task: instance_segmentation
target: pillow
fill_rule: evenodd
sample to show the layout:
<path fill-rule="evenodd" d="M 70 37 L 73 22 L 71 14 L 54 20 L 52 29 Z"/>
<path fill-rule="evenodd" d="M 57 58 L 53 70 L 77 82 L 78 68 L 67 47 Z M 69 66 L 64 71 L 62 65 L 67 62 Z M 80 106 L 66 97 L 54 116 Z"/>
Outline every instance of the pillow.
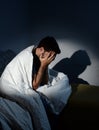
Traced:
<path fill-rule="evenodd" d="M 16 55 L 17 54 L 13 51 L 9 49 L 5 51 L 0 51 L 0 77 L 1 75 L 4 70 L 6 66 Z"/>

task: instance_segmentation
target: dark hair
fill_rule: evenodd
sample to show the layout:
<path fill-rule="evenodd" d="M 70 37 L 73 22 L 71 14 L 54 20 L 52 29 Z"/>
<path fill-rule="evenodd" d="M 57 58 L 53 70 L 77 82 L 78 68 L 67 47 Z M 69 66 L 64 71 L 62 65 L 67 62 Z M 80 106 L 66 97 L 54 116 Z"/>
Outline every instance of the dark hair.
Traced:
<path fill-rule="evenodd" d="M 54 37 L 48 36 L 44 38 L 39 42 L 39 43 L 37 47 L 39 48 L 40 47 L 45 47 L 43 48 L 47 51 L 53 51 L 57 53 L 57 54 L 61 53 L 60 49 L 57 42 Z"/>

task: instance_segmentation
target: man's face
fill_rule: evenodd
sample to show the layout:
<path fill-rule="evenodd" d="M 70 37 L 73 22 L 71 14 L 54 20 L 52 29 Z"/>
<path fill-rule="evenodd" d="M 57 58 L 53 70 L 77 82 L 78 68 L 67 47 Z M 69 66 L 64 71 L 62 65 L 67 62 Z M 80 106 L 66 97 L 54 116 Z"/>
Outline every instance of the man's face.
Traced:
<path fill-rule="evenodd" d="M 50 58 L 51 55 L 55 55 L 53 56 L 56 57 L 56 53 L 53 51 L 48 51 L 44 50 L 43 46 L 40 50 L 40 54 L 42 57 L 43 58 L 44 58 L 49 55 Z M 54 57 L 54 59 L 55 59 L 55 58 Z"/>
<path fill-rule="evenodd" d="M 53 53 L 56 58 L 56 53 L 53 51 L 44 51 L 42 54 L 43 57 L 46 57 L 49 53 L 49 58 Z"/>

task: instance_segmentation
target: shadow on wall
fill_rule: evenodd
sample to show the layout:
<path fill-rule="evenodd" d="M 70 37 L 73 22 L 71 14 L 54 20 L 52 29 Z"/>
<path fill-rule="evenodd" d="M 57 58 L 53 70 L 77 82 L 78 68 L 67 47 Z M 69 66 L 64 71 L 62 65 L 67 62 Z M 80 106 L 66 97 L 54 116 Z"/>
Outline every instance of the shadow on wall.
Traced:
<path fill-rule="evenodd" d="M 79 79 L 79 75 L 83 72 L 84 72 L 88 65 L 91 65 L 91 62 L 89 57 L 86 51 L 84 50 L 80 50 L 76 51 L 70 58 L 65 58 L 63 59 L 54 66 L 53 69 L 64 73 L 68 76 L 70 83 L 70 84 L 75 83 L 89 84 L 88 82 L 80 78 Z"/>

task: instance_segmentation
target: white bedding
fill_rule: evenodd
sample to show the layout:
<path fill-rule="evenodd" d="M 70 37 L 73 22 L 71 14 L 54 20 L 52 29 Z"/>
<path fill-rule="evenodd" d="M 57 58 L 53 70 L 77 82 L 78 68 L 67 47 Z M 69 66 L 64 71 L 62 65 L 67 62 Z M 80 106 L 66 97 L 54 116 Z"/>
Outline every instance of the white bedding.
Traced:
<path fill-rule="evenodd" d="M 50 126 L 46 113 L 45 109 L 41 100 L 39 96 L 35 91 L 30 88 L 26 89 L 23 86 L 24 90 L 22 92 L 15 89 L 12 86 L 7 80 L 3 82 L 2 82 L 0 78 L 0 92 L 1 92 L 0 96 L 2 97 L 2 95 L 7 99 L 0 98 L 0 120 L 3 126 L 4 126 L 3 130 L 8 130 L 9 124 L 10 121 L 10 127 L 9 129 L 15 127 L 14 123 L 15 124 L 17 124 L 17 127 L 22 128 L 22 130 L 24 130 L 24 126 L 27 130 L 33 130 L 33 126 L 34 128 L 35 126 L 36 130 L 41 130 L 41 129 L 45 130 L 49 130 L 51 129 Z M 60 73 L 55 77 L 53 78 L 52 83 L 53 87 L 48 87 L 47 85 L 39 87 L 38 91 L 42 92 L 52 101 L 53 107 L 53 112 L 57 114 L 59 114 L 62 110 L 66 104 L 71 93 L 71 89 L 68 85 L 68 83 L 65 77 Z M 61 93 L 66 94 L 66 96 L 62 96 Z M 7 87 L 3 88 L 2 87 L 2 83 L 4 87 L 5 86 Z M 14 86 L 15 88 L 17 87 L 15 86 Z M 6 115 L 6 118 L 3 118 L 5 117 Z M 58 79 L 58 84 L 57 82 Z M 60 79 L 60 84 L 59 82 Z M 60 85 L 61 83 L 61 87 Z M 6 110 L 6 114 L 5 112 Z M 4 115 L 4 117 L 2 116 Z M 3 115 L 2 114 L 3 112 Z"/>
<path fill-rule="evenodd" d="M 0 82 L 0 86 L 1 84 L 0 88 L 1 96 L 3 95 L 3 97 L 5 97 L 7 99 L 9 99 L 14 102 L 18 104 L 19 106 L 20 104 L 20 107 L 24 108 L 24 111 L 25 109 L 27 113 L 27 111 L 29 112 L 33 123 L 33 127 L 37 129 L 38 130 L 48 130 L 46 129 L 50 130 L 50 125 L 46 114 L 45 109 L 40 98 L 38 94 L 30 88 L 25 90 L 24 89 L 24 94 L 22 90 L 22 93 L 14 89 L 13 88 L 11 84 L 10 84 L 6 81 L 2 83 L 3 82 Z M 5 88 L 2 88 L 2 85 L 3 83 L 3 87 L 4 86 L 6 86 L 6 90 Z M 22 118 L 21 118 L 20 114 L 19 117 L 22 121 L 24 119 Z M 13 114 L 17 109 L 17 107 L 15 111 L 15 109 L 13 109 Z M 24 128 L 25 126 L 27 124 L 24 124 Z M 24 130 L 23 126 L 22 129 Z M 23 109 L 21 111 L 23 112 Z M 16 119 L 16 118 L 17 117 L 13 118 Z M 17 124 L 19 122 L 18 120 Z M 9 109 L 8 107 L 7 109 Z"/>
<path fill-rule="evenodd" d="M 33 46 L 30 46 L 30 47 L 24 50 L 11 61 L 6 68 L 4 72 L 1 77 L 0 82 L 0 96 L 3 97 L 7 98 L 3 101 L 2 97 L 0 101 L 4 103 L 2 107 L 6 108 L 8 117 L 6 119 L 11 121 L 3 121 L 4 117 L 2 115 L 2 111 L 0 115 L 1 117 L 3 126 L 8 126 L 4 124 L 9 122 L 12 124 L 10 124 L 13 128 L 13 123 L 10 122 L 16 120 L 17 127 L 19 124 L 20 128 L 20 129 L 24 130 L 24 127 L 28 127 L 27 128 L 26 130 L 30 129 L 43 130 L 49 130 L 51 129 L 47 115 L 45 109 L 44 105 L 38 93 L 32 89 L 31 80 L 32 82 L 31 78 L 33 57 L 31 53 L 31 48 L 32 50 Z M 59 114 L 67 103 L 69 97 L 71 93 L 71 87 L 69 84 L 68 77 L 64 74 L 60 72 L 52 71 L 54 70 L 49 70 L 49 78 L 50 76 L 49 84 L 47 85 L 41 86 L 36 90 L 40 92 L 41 92 L 46 96 L 48 97 L 51 102 L 52 107 L 55 114 Z M 24 118 L 25 118 L 23 113 L 29 117 L 29 123 L 31 124 L 30 126 L 25 124 L 24 122 Z M 16 112 L 19 109 L 21 114 L 18 113 L 18 119 L 15 115 L 17 114 Z M 12 117 L 13 118 L 9 118 L 9 116 L 10 113 L 16 113 L 16 114 L 10 117 Z M 13 104 L 14 109 L 9 109 L 12 105 Z M 9 104 L 10 105 L 5 105 L 5 104 Z M 20 123 L 22 124 L 20 127 Z M 3 130 L 7 130 L 9 129 L 5 129 Z M 28 116 L 29 114 L 30 116 L 30 117 Z M 31 120 L 30 118 L 31 116 Z M 21 119 L 21 123 L 20 121 Z"/>
<path fill-rule="evenodd" d="M 12 130 L 10 129 L 15 130 L 33 130 L 32 122 L 31 117 L 28 111 L 20 106 L 20 105 L 15 102 L 13 102 L 10 100 L 0 97 L 0 130 Z"/>

